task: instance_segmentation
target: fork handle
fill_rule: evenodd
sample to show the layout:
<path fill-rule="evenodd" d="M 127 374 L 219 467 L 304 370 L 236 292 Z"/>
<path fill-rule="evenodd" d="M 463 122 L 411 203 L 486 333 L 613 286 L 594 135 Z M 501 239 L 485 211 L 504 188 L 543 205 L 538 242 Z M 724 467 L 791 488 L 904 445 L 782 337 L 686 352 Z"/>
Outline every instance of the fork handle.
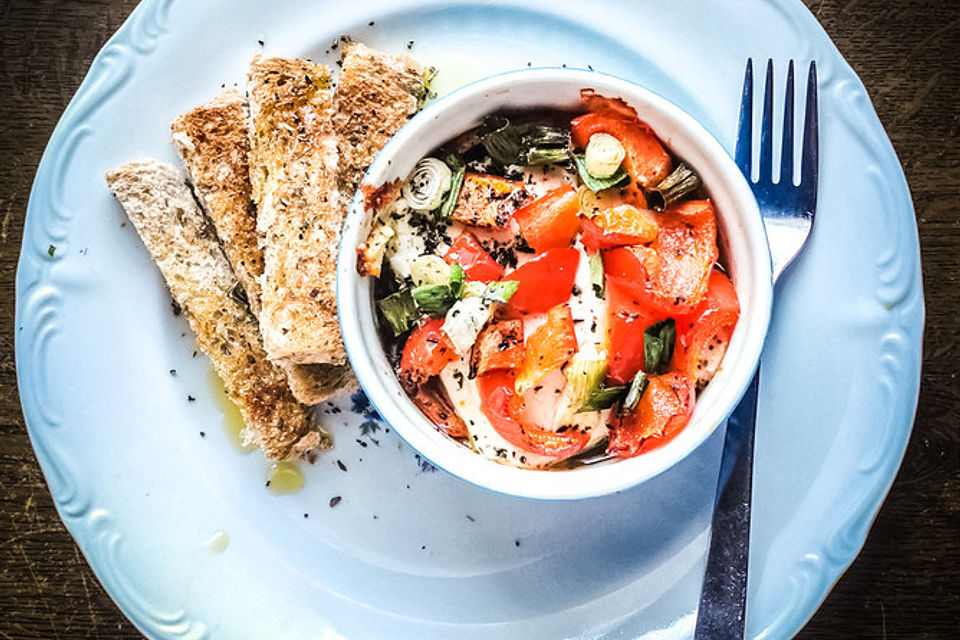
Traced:
<path fill-rule="evenodd" d="M 742 399 L 728 420 L 718 487 L 717 502 L 713 515 L 710 544 L 704 580 L 696 623 L 695 640 L 743 640 L 744 634 L 750 529 L 753 458 L 758 387 L 760 371 L 759 366 Z"/>

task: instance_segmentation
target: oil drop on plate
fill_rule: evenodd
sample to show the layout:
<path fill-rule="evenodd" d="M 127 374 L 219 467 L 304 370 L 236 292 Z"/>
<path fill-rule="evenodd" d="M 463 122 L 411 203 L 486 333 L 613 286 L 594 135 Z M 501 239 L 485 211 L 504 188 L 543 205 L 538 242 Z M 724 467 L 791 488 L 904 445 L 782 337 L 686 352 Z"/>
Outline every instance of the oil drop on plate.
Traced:
<path fill-rule="evenodd" d="M 278 495 L 295 493 L 301 490 L 306 482 L 303 473 L 295 463 L 284 461 L 271 464 L 267 476 L 267 487 L 271 493 Z"/>

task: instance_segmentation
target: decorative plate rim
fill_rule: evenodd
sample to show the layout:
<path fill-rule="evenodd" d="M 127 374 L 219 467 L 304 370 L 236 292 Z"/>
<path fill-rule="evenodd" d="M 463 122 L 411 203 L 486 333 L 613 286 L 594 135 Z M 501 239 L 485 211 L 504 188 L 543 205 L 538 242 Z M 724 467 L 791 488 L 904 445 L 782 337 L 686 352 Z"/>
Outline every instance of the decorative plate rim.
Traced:
<path fill-rule="evenodd" d="M 51 343 L 57 339 L 56 320 L 62 312 L 63 296 L 50 273 L 59 258 L 49 247 L 67 241 L 65 225 L 73 217 L 60 196 L 58 174 L 66 168 L 77 147 L 93 131 L 86 122 L 133 73 L 133 60 L 153 54 L 170 28 L 170 12 L 177 0 L 143 0 L 98 54 L 55 128 L 42 157 L 29 199 L 16 278 L 15 341 L 18 386 L 28 434 L 61 518 L 111 598 L 138 629 L 148 637 L 199 640 L 209 636 L 206 622 L 190 619 L 183 610 L 164 611 L 152 605 L 118 569 L 122 535 L 115 520 L 96 504 L 96 496 L 85 488 L 76 463 L 58 446 L 54 435 L 62 422 L 49 398 L 43 365 Z M 876 260 L 881 276 L 880 300 L 890 312 L 881 361 L 913 391 L 899 413 L 891 413 L 887 436 L 901 436 L 900 442 L 890 441 L 879 458 L 861 469 L 861 488 L 854 503 L 817 551 L 799 559 L 790 580 L 797 592 L 790 605 L 773 617 L 773 623 L 758 632 L 757 638 L 792 637 L 804 626 L 861 550 L 904 455 L 918 402 L 924 312 L 918 237 L 913 206 L 902 168 L 862 83 L 810 11 L 799 0 L 758 0 L 775 6 L 819 36 L 840 63 L 841 87 L 859 107 L 858 114 L 840 114 L 878 158 L 887 158 L 882 175 L 874 176 L 893 202 L 885 213 L 893 219 L 909 211 L 909 223 L 892 236 L 890 248 Z"/>

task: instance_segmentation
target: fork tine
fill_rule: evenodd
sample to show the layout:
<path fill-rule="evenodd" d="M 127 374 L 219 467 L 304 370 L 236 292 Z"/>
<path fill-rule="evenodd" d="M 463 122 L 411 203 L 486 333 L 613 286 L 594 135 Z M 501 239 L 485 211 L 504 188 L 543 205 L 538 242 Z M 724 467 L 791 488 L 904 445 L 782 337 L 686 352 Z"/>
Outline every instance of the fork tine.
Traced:
<path fill-rule="evenodd" d="M 793 181 L 794 130 L 794 62 L 791 58 L 789 62 L 785 91 L 785 99 L 783 121 L 783 130 L 780 171 L 779 184 L 792 185 Z"/>
<path fill-rule="evenodd" d="M 753 105 L 753 67 L 752 58 L 748 58 L 745 70 L 735 153 L 735 161 L 744 176 L 751 183 L 752 141 Z"/>
<path fill-rule="evenodd" d="M 772 182 L 773 133 L 773 59 L 768 59 L 766 74 L 761 129 L 761 139 L 759 163 L 759 184 L 768 184 Z"/>
<path fill-rule="evenodd" d="M 816 209 L 818 174 L 818 153 L 819 149 L 818 136 L 818 96 L 816 62 L 811 60 L 808 76 L 802 153 L 801 178 L 800 186 L 807 208 L 806 213 L 812 216 Z"/>

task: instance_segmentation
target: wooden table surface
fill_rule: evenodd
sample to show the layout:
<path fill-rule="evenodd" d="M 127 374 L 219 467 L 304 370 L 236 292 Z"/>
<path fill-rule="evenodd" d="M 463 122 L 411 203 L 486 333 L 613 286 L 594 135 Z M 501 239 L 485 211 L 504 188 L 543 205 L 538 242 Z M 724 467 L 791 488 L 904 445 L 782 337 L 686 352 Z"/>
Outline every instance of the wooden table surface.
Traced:
<path fill-rule="evenodd" d="M 901 159 L 912 192 L 920 232 L 927 311 L 922 384 L 915 428 L 900 473 L 870 533 L 864 549 L 799 637 L 804 639 L 897 638 L 916 640 L 960 637 L 960 382 L 956 379 L 960 353 L 960 111 L 960 4 L 955 0 L 805 0 L 862 79 Z M 140 637 L 102 589 L 58 517 L 30 445 L 18 400 L 13 349 L 14 278 L 29 190 L 44 147 L 62 111 L 80 83 L 94 55 L 135 6 L 137 0 L 4 0 L 0 5 L 0 263 L 0 499 L 0 639 L 65 638 L 131 639 Z"/>

